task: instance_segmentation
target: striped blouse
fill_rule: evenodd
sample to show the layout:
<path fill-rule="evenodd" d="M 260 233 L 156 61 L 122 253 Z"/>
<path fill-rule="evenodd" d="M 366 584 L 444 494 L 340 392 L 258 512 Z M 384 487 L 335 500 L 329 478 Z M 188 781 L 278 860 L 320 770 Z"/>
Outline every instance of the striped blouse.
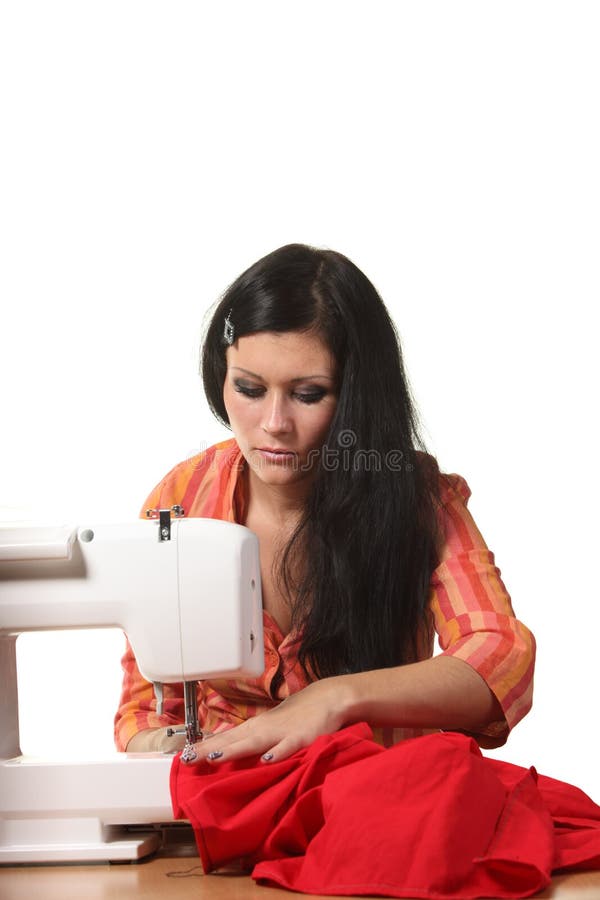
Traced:
<path fill-rule="evenodd" d="M 443 654 L 460 658 L 475 669 L 486 682 L 502 708 L 505 717 L 474 736 L 486 747 L 499 746 L 505 741 L 510 729 L 529 711 L 532 698 L 535 640 L 530 631 L 514 616 L 509 596 L 492 555 L 466 507 L 471 492 L 463 477 L 454 474 L 441 476 L 441 494 L 445 540 L 438 565 L 431 576 L 429 604 L 432 632 L 422 649 L 422 659 L 433 655 L 435 630 Z M 264 673 L 256 679 L 217 679 L 199 682 L 198 723 L 203 730 L 218 733 L 272 707 L 307 684 L 307 679 L 297 659 L 299 636 L 294 632 L 284 635 L 275 620 L 263 610 L 265 661 Z M 142 509 L 182 505 L 186 516 L 212 518 L 243 523 L 247 517 L 244 480 L 240 475 L 246 463 L 234 439 L 226 440 L 175 466 L 151 493 Z M 140 673 L 128 640 L 122 662 L 124 674 L 121 699 L 115 719 L 115 743 L 123 751 L 134 734 L 145 729 L 180 724 L 185 720 L 182 684 L 164 684 L 163 714 L 157 715 L 153 687 Z M 374 729 L 376 739 L 387 745 L 425 732 L 410 728 Z"/>

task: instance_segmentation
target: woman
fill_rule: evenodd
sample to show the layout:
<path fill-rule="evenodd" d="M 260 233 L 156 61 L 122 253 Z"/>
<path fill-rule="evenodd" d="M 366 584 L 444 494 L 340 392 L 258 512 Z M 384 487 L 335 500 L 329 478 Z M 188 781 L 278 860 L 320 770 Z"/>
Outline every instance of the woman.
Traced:
<path fill-rule="evenodd" d="M 285 758 L 319 737 L 358 721 L 368 722 L 384 745 L 432 730 L 457 730 L 472 734 L 483 747 L 499 746 L 530 707 L 535 646 L 532 634 L 516 619 L 498 569 L 465 505 L 471 491 L 461 477 L 441 475 L 434 459 L 421 446 L 395 328 L 374 286 L 350 260 L 335 252 L 294 244 L 278 249 L 250 267 L 229 287 L 213 314 L 203 345 L 202 371 L 207 400 L 218 419 L 233 430 L 234 437 L 175 467 L 151 494 L 143 508 L 181 504 L 187 515 L 226 519 L 248 526 L 259 537 L 265 632 L 265 673 L 256 680 L 202 682 L 199 692 L 199 724 L 212 737 L 195 745 L 187 760 L 213 762 L 257 754 L 265 763 Z M 163 715 L 157 715 L 152 687 L 141 677 L 129 645 L 123 661 L 125 675 L 121 703 L 115 722 L 117 747 L 133 751 L 177 748 L 164 729 L 183 720 L 182 686 L 166 686 Z M 438 634 L 443 653 L 432 658 L 434 631 Z"/>

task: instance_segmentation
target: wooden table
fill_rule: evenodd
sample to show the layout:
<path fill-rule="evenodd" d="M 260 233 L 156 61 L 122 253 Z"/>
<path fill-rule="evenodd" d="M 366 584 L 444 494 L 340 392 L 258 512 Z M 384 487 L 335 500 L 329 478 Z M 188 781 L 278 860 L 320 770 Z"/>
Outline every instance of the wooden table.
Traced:
<path fill-rule="evenodd" d="M 232 870 L 207 875 L 203 874 L 191 832 L 179 831 L 165 839 L 165 847 L 152 856 L 133 863 L 76 865 L 51 865 L 0 867 L 0 900 L 130 900 L 252 900 L 292 900 L 301 896 L 312 897 L 265 886 L 259 886 L 247 875 L 237 873 Z M 600 871 L 577 873 L 556 877 L 548 889 L 536 895 L 537 900 L 600 900 Z"/>

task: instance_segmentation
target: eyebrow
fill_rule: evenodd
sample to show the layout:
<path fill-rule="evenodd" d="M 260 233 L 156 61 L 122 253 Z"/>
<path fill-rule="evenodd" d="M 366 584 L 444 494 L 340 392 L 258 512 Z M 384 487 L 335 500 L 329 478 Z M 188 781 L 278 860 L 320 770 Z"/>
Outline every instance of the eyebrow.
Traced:
<path fill-rule="evenodd" d="M 314 374 L 310 375 L 306 375 L 290 379 L 290 383 L 295 383 L 316 378 L 321 378 L 334 381 L 333 376 L 322 374 Z M 241 367 L 231 366 L 232 370 L 236 370 L 262 381 L 266 381 L 261 375 L 254 373 Z"/>

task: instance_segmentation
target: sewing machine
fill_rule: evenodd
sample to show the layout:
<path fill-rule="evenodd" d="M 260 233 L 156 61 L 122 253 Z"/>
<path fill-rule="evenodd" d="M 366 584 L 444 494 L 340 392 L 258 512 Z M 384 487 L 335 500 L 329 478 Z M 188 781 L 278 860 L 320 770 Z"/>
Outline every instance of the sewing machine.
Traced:
<path fill-rule="evenodd" d="M 159 753 L 115 753 L 109 758 L 66 762 L 23 757 L 19 745 L 16 640 L 19 633 L 37 630 L 118 626 L 127 633 L 143 676 L 154 684 L 159 710 L 163 683 L 185 682 L 186 733 L 192 740 L 196 730 L 196 681 L 207 678 L 261 675 L 264 663 L 258 538 L 245 527 L 212 519 L 181 518 L 182 510 L 175 506 L 172 510 L 148 510 L 149 519 L 114 525 L 50 527 L 0 527 L 0 863 L 17 863 L 136 859 L 156 849 L 161 839 L 156 826 L 173 821 L 169 789 L 171 755 Z M 57 708 L 57 728 L 63 719 L 63 711 Z"/>

